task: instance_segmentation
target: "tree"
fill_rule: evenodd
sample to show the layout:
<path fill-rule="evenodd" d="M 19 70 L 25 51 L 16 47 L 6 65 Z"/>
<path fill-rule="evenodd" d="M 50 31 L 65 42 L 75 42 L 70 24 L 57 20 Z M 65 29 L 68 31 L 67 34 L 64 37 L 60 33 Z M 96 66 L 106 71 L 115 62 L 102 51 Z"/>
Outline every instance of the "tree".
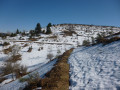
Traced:
<path fill-rule="evenodd" d="M 16 34 L 19 34 L 20 33 L 18 29 L 17 28 Z"/>
<path fill-rule="evenodd" d="M 15 37 L 16 35 L 16 33 L 11 33 L 10 37 Z"/>
<path fill-rule="evenodd" d="M 52 32 L 50 27 L 52 26 L 50 22 L 47 26 L 47 29 L 46 34 L 51 34 Z"/>
<path fill-rule="evenodd" d="M 34 38 L 32 37 L 35 36 L 35 31 L 34 30 L 30 30 L 29 34 L 30 32 L 30 38 Z"/>
<path fill-rule="evenodd" d="M 35 30 L 35 34 L 37 35 L 41 33 L 41 27 L 40 23 L 37 23 Z"/>

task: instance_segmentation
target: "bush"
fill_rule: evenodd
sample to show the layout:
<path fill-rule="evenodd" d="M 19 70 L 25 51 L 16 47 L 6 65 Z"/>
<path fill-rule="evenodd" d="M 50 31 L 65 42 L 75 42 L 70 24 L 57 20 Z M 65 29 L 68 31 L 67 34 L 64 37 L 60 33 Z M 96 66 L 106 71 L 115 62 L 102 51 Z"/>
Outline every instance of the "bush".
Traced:
<path fill-rule="evenodd" d="M 20 78 L 19 81 L 21 82 L 25 82 L 25 81 L 29 84 L 23 89 L 26 90 L 31 90 L 37 87 L 38 85 L 39 87 L 41 83 L 41 79 L 40 76 L 38 72 L 31 74 L 29 74 L 27 78 Z"/>
<path fill-rule="evenodd" d="M 16 55 L 10 56 L 12 57 L 8 59 L 7 62 L 18 62 L 16 61 L 21 60 L 21 55 L 19 54 L 20 55 Z"/>
<path fill-rule="evenodd" d="M 96 38 L 96 43 L 98 44 L 104 42 L 105 39 L 103 38 L 105 37 L 99 34 L 98 35 Z"/>
<path fill-rule="evenodd" d="M 54 56 L 52 56 L 54 55 L 50 53 L 47 55 L 47 59 L 50 59 L 50 62 Z"/>
<path fill-rule="evenodd" d="M 112 42 L 120 40 L 120 37 L 115 37 L 108 39 L 104 39 L 103 43 L 102 41 L 103 45 L 104 45 L 108 44 Z"/>
<path fill-rule="evenodd" d="M 16 78 L 17 78 L 21 77 L 27 74 L 27 67 L 23 65 L 18 64 L 14 64 L 15 70 L 14 68 L 14 72 L 16 76 Z"/>
<path fill-rule="evenodd" d="M 0 83 L 1 83 L 5 80 L 7 79 L 4 77 L 0 77 Z"/>
<path fill-rule="evenodd" d="M 3 50 L 4 54 L 8 54 L 8 53 L 12 52 L 12 47 L 10 47 L 8 48 Z"/>
<path fill-rule="evenodd" d="M 27 52 L 31 52 L 32 51 L 32 47 L 33 46 L 29 47 Z"/>
<path fill-rule="evenodd" d="M 19 64 L 17 63 L 6 62 L 5 66 L 3 67 L 2 71 L 4 74 L 5 75 L 12 73 L 12 78 L 14 79 L 13 73 L 14 75 L 15 73 L 16 78 L 22 77 L 22 76 L 27 74 L 27 67 Z"/>
<path fill-rule="evenodd" d="M 35 38 L 29 38 L 30 41 L 37 41 L 37 39 Z"/>
<path fill-rule="evenodd" d="M 64 35 L 68 36 L 72 36 L 72 34 L 76 34 L 76 32 L 74 31 L 63 31 Z"/>
<path fill-rule="evenodd" d="M 4 41 L 3 46 L 7 46 L 11 44 L 9 42 L 5 42 Z"/>
<path fill-rule="evenodd" d="M 84 40 L 82 45 L 85 46 L 90 46 L 90 44 L 89 40 Z"/>
<path fill-rule="evenodd" d="M 24 47 L 27 47 L 28 45 L 29 44 L 24 44 L 23 48 Z"/>

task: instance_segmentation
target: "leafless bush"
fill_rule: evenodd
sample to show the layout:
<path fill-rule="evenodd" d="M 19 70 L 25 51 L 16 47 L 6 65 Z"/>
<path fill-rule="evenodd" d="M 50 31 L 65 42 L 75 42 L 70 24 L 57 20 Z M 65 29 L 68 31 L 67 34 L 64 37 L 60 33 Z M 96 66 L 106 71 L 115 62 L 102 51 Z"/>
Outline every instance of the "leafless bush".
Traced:
<path fill-rule="evenodd" d="M 5 66 L 3 67 L 2 72 L 5 74 L 3 75 L 12 74 L 12 78 L 14 79 L 14 74 L 16 77 L 16 78 L 20 77 L 26 74 L 27 74 L 27 67 L 19 64 L 17 63 L 6 62 Z"/>
<path fill-rule="evenodd" d="M 15 68 L 11 62 L 7 62 L 3 68 L 2 69 L 3 74 L 6 75 L 12 73 L 12 79 L 13 77 L 14 68 Z"/>
<path fill-rule="evenodd" d="M 23 65 L 21 65 L 17 63 L 15 65 L 14 63 L 15 70 L 14 68 L 14 72 L 16 76 L 16 78 L 22 77 L 22 76 L 27 74 L 27 67 Z"/>
<path fill-rule="evenodd" d="M 53 54 L 49 53 L 47 56 L 47 60 L 48 59 L 52 60 L 53 56 L 54 58 Z"/>
<path fill-rule="evenodd" d="M 20 54 L 18 52 L 20 51 L 21 47 L 17 45 L 13 45 L 12 48 L 12 52 L 10 53 L 12 57 L 13 56 Z"/>
<path fill-rule="evenodd" d="M 12 47 L 10 47 L 8 48 L 3 50 L 4 54 L 8 54 L 8 53 L 12 52 Z"/>
<path fill-rule="evenodd" d="M 27 81 L 28 85 L 29 86 L 26 86 L 24 90 L 30 90 L 37 87 L 40 83 L 41 79 L 39 73 L 37 71 L 36 73 L 30 74 L 29 74 L 27 78 L 20 78 L 19 80 L 20 82 L 24 82 Z"/>
<path fill-rule="evenodd" d="M 12 57 L 8 59 L 7 62 L 14 62 L 12 63 L 19 61 L 17 60 L 21 60 L 21 55 L 19 54 L 20 55 L 16 55 L 10 56 Z"/>
<path fill-rule="evenodd" d="M 62 54 L 61 53 L 60 49 L 57 50 L 58 55 Z"/>

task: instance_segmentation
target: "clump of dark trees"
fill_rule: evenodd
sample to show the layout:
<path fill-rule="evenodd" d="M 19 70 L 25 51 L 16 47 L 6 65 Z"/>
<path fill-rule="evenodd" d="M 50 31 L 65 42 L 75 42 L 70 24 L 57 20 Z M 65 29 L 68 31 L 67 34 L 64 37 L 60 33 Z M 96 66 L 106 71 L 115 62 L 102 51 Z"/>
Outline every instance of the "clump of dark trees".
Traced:
<path fill-rule="evenodd" d="M 50 26 L 51 28 L 52 24 L 50 22 L 47 26 L 46 32 L 44 29 L 42 32 L 40 23 L 36 23 L 38 24 L 36 25 L 35 30 L 30 30 L 29 34 L 30 32 L 30 38 L 32 38 L 34 36 L 39 36 L 41 34 L 51 34 L 52 32 Z"/>
<path fill-rule="evenodd" d="M 0 33 L 0 38 L 1 36 L 4 40 L 7 36 L 14 37 L 18 35 L 16 34 L 21 34 L 22 36 L 26 36 L 27 35 L 28 36 L 29 35 L 31 39 L 33 36 L 39 36 L 41 34 L 51 34 L 52 32 L 50 27 L 53 25 L 50 23 L 48 23 L 46 30 L 47 31 L 43 30 L 42 32 L 40 23 L 37 23 L 37 24 L 34 30 L 30 30 L 29 33 L 25 33 L 25 29 L 24 31 L 20 31 L 19 29 L 15 30 L 17 31 L 13 33 L 14 32 L 10 33 Z"/>

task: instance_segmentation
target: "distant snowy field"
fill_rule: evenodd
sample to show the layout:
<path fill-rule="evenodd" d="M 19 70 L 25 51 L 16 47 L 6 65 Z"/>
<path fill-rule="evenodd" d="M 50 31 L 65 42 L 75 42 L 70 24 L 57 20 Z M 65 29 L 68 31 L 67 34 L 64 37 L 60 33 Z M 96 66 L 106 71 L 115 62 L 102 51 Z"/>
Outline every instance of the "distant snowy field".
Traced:
<path fill-rule="evenodd" d="M 70 84 L 71 82 L 70 90 L 120 90 L 120 41 L 117 41 L 110 44 L 104 46 L 100 45 L 97 45 L 89 47 L 81 47 L 74 50 L 69 59 L 70 67 Z"/>

